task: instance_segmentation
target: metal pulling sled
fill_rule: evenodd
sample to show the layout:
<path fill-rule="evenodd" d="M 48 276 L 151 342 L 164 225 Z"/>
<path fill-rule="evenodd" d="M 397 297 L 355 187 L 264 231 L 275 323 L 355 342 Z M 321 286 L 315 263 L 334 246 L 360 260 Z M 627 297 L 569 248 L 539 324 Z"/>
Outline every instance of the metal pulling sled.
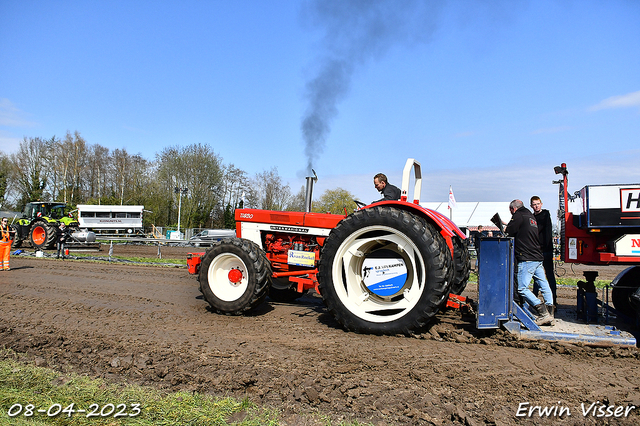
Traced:
<path fill-rule="evenodd" d="M 481 239 L 481 254 L 478 277 L 478 290 L 477 329 L 488 329 L 501 327 L 523 339 L 571 342 L 599 346 L 636 346 L 636 338 L 628 332 L 620 330 L 615 326 L 606 323 L 614 319 L 611 313 L 616 311 L 605 303 L 595 299 L 595 293 L 590 293 L 587 299 L 583 289 L 578 289 L 577 307 L 562 307 L 556 311 L 556 318 L 552 326 L 538 326 L 535 322 L 535 315 L 528 309 L 526 301 L 521 307 L 514 299 L 515 289 L 514 276 L 514 238 L 497 237 Z M 596 304 L 600 304 L 606 314 L 604 318 L 598 316 Z"/>

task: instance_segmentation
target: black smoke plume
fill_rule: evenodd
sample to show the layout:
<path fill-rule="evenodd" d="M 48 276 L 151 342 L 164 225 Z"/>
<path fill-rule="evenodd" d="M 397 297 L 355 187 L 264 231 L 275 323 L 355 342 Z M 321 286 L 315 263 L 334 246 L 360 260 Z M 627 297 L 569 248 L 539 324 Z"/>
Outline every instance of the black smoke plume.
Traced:
<path fill-rule="evenodd" d="M 324 34 L 321 42 L 316 75 L 306 82 L 305 93 L 307 107 L 301 125 L 307 160 L 307 168 L 304 172 L 309 173 L 314 162 L 323 151 L 329 134 L 331 122 L 338 116 L 338 103 L 346 97 L 350 89 L 352 77 L 357 70 L 373 60 L 381 58 L 392 47 L 399 44 L 407 44 L 426 41 L 433 32 L 436 13 L 442 2 L 429 0 L 313 0 L 306 4 L 303 10 L 303 18 L 312 25 L 321 29 Z"/>

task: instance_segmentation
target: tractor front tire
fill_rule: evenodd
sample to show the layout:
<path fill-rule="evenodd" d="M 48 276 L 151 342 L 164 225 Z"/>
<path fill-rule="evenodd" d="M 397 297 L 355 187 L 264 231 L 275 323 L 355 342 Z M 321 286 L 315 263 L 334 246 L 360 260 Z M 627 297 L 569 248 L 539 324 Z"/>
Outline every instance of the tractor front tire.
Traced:
<path fill-rule="evenodd" d="M 329 311 L 345 329 L 360 333 L 393 335 L 398 334 L 410 335 L 422 331 L 446 301 L 454 274 L 451 254 L 443 237 L 434 226 L 415 214 L 389 206 L 377 206 L 357 211 L 343 220 L 331 232 L 324 244 L 320 258 L 318 278 L 320 292 Z"/>
<path fill-rule="evenodd" d="M 217 313 L 228 315 L 239 315 L 259 305 L 266 297 L 271 275 L 271 267 L 263 251 L 254 243 L 248 240 L 236 238 L 222 240 L 216 243 L 206 253 L 202 260 L 199 276 L 200 288 L 205 299 Z"/>
<path fill-rule="evenodd" d="M 29 235 L 31 246 L 36 249 L 43 250 L 48 249 L 53 247 L 55 243 L 56 231 L 56 227 L 45 222 L 37 222 L 32 225 Z"/>

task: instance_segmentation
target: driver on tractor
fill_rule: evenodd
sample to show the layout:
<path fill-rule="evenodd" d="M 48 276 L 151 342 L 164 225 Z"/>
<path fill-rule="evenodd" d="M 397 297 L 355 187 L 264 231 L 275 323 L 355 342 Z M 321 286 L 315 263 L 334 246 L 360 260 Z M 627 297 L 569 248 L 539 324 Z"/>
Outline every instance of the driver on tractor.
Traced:
<path fill-rule="evenodd" d="M 374 185 L 377 190 L 383 195 L 383 198 L 374 202 L 378 202 L 386 200 L 400 200 L 401 196 L 401 190 L 397 187 L 391 184 L 389 184 L 386 175 L 381 173 L 379 173 L 374 176 Z"/>

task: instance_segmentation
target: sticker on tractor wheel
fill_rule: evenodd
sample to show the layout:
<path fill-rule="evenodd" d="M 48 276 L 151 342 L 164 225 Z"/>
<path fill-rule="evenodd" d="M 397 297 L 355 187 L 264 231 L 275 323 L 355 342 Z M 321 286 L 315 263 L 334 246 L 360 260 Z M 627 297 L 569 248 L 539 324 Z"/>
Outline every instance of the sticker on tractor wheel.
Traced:
<path fill-rule="evenodd" d="M 404 260 L 395 253 L 389 250 L 379 250 L 364 260 L 362 267 L 362 275 L 364 283 L 368 290 L 379 296 L 392 296 L 400 292 L 406 283 L 407 277 L 407 268 Z"/>
<path fill-rule="evenodd" d="M 287 263 L 291 265 L 301 266 L 308 267 L 315 267 L 315 252 L 310 252 L 294 250 L 288 250 L 288 258 Z"/>

